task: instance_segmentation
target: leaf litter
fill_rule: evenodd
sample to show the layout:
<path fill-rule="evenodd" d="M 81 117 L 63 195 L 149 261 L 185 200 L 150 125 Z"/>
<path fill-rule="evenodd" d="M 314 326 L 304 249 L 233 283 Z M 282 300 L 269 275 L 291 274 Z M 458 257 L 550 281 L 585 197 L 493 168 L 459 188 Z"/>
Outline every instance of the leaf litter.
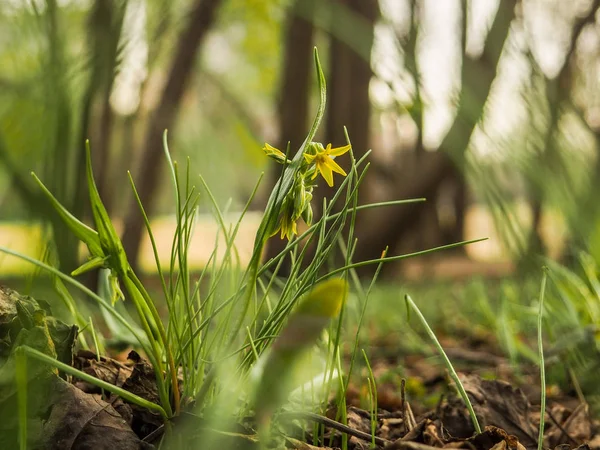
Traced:
<path fill-rule="evenodd" d="M 512 377 L 503 358 L 481 349 L 475 350 L 455 351 L 454 356 L 475 362 L 477 370 L 462 370 L 459 375 L 482 427 L 482 433 L 476 435 L 463 400 L 451 390 L 444 389 L 446 378 L 439 368 L 420 357 L 403 357 L 404 374 L 401 384 L 384 381 L 378 384 L 378 411 L 374 436 L 371 414 L 360 407 L 365 390 L 353 383 L 347 391 L 347 426 L 335 419 L 338 412 L 333 404 L 324 415 L 308 413 L 281 413 L 275 421 L 283 436 L 273 445 L 277 448 L 309 450 L 341 448 L 343 434 L 347 439 L 349 449 L 426 450 L 437 448 L 481 450 L 526 450 L 538 448 L 537 433 L 540 421 L 534 373 Z M 55 371 L 39 364 L 28 363 L 28 424 L 31 448 L 66 449 L 102 449 L 121 450 L 154 448 L 163 426 L 160 416 L 100 390 L 91 384 L 75 379 L 66 381 Z M 133 350 L 125 363 L 84 350 L 71 354 L 77 330 L 53 318 L 47 304 L 0 286 L 0 414 L 7 417 L 0 425 L 0 448 L 16 448 L 16 393 L 6 374 L 14 368 L 13 351 L 15 344 L 24 343 L 49 353 L 91 375 L 127 390 L 150 401 L 157 402 L 158 396 L 153 370 L 147 361 Z M 600 422 L 591 417 L 589 406 L 574 396 L 549 395 L 545 419 L 544 448 L 560 450 L 600 448 Z M 240 424 L 239 433 L 229 433 L 231 448 L 259 448 L 251 417 L 247 423 Z M 508 381 L 484 378 L 482 365 L 490 372 L 504 375 Z M 423 400 L 432 391 L 439 400 L 432 406 Z M 321 431 L 317 437 L 310 433 L 316 423 Z M 392 366 L 397 363 L 387 358 L 383 364 Z M 202 420 L 189 414 L 188 420 Z"/>

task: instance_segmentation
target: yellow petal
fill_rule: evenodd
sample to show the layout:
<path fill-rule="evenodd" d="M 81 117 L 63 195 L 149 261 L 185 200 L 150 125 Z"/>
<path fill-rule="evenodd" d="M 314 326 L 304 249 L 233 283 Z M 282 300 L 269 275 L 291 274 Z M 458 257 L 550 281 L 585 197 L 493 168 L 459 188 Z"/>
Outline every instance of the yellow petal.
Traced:
<path fill-rule="evenodd" d="M 346 172 L 332 159 L 329 159 L 326 164 L 331 170 L 340 174 L 344 176 L 347 176 Z"/>
<path fill-rule="evenodd" d="M 307 163 L 312 163 L 316 157 L 318 155 L 306 154 L 306 153 L 303 155 Z"/>
<path fill-rule="evenodd" d="M 338 156 L 342 155 L 347 152 L 351 149 L 351 145 L 348 145 L 341 147 L 331 149 L 331 144 L 328 144 L 327 149 L 327 154 L 331 156 Z"/>
<path fill-rule="evenodd" d="M 332 170 L 329 166 L 328 164 L 324 163 L 322 164 L 318 164 L 318 169 L 322 176 L 330 187 L 333 187 L 333 175 Z"/>

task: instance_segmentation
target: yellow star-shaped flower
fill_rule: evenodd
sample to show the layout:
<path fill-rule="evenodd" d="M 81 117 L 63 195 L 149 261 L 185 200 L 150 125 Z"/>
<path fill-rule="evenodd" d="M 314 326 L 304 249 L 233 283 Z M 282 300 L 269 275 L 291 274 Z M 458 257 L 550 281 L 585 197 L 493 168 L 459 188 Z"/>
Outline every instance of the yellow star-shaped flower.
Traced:
<path fill-rule="evenodd" d="M 305 153 L 304 156 L 305 160 L 309 163 L 315 163 L 317 170 L 311 179 L 317 178 L 316 177 L 319 172 L 331 188 L 333 185 L 333 172 L 346 176 L 346 172 L 334 161 L 334 157 L 342 155 L 351 149 L 351 145 L 347 145 L 342 147 L 334 148 L 329 143 L 325 149 L 319 143 L 316 154 L 311 154 Z"/>

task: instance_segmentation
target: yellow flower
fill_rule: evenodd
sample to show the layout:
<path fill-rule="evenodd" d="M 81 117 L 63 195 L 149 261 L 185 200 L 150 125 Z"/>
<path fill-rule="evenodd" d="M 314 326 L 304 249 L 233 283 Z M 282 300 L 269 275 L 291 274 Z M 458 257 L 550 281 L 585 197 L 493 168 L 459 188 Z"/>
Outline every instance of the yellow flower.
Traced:
<path fill-rule="evenodd" d="M 280 226 L 281 234 L 281 239 L 287 238 L 289 240 L 295 235 L 297 234 L 297 226 L 296 222 L 290 216 L 284 215 L 281 219 L 281 228 Z M 276 234 L 278 230 L 277 229 Z"/>
<path fill-rule="evenodd" d="M 276 160 L 277 162 L 282 163 L 286 162 L 286 156 L 283 152 L 267 143 L 266 142 L 264 148 L 263 146 L 263 151 L 264 151 L 266 155 Z"/>
<path fill-rule="evenodd" d="M 294 208 L 294 203 L 291 197 L 288 196 L 284 201 L 281 210 L 279 218 L 278 216 L 277 226 L 272 230 L 271 236 L 276 235 L 279 231 L 281 234 L 281 239 L 287 238 L 289 240 L 295 235 L 297 234 L 297 226 L 296 222 L 300 216 L 295 217 Z"/>
<path fill-rule="evenodd" d="M 309 163 L 315 163 L 317 169 L 311 179 L 315 179 L 319 171 L 329 186 L 333 187 L 333 172 L 346 176 L 346 172 L 334 161 L 333 157 L 339 156 L 345 153 L 351 149 L 350 145 L 336 148 L 332 148 L 330 143 L 325 149 L 320 144 L 314 147 L 318 150 L 316 154 L 311 154 L 305 153 L 304 156 L 305 160 Z"/>

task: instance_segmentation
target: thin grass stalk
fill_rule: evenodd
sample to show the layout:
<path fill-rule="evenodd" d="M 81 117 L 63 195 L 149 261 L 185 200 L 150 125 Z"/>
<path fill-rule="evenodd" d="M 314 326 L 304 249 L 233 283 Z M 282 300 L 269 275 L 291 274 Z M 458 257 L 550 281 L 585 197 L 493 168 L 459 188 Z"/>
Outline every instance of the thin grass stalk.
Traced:
<path fill-rule="evenodd" d="M 175 413 L 177 416 L 180 411 L 180 396 L 177 378 L 177 368 L 175 364 L 172 352 L 168 344 L 167 335 L 159 314 L 152 300 L 139 279 L 132 270 L 129 270 L 128 277 L 124 280 L 131 280 L 141 295 L 144 301 L 148 306 L 152 314 L 152 317 L 158 329 L 159 335 L 164 344 L 164 351 L 165 351 L 170 373 Z M 170 409 L 170 403 L 168 403 Z M 160 354 L 158 356 L 160 359 Z"/>
<path fill-rule="evenodd" d="M 544 267 L 539 299 L 539 305 L 537 329 L 539 366 L 540 368 L 540 386 L 541 392 L 540 415 L 540 420 L 538 440 L 538 450 L 543 450 L 545 417 L 546 401 L 546 390 L 545 367 L 543 344 L 543 318 L 545 293 L 548 269 Z"/>
<path fill-rule="evenodd" d="M 363 304 L 359 318 L 355 335 L 354 345 L 350 361 L 350 366 L 347 372 L 347 381 L 344 388 L 344 392 L 347 390 L 350 380 L 351 375 L 353 371 L 356 354 L 358 350 L 359 340 L 359 335 L 366 311 L 369 296 L 373 288 L 383 266 L 383 262 L 380 262 L 377 267 L 372 279 L 366 292 L 362 292 L 362 286 L 355 270 L 350 271 L 353 281 L 359 293 L 359 298 Z M 382 253 L 383 258 L 387 253 L 388 248 L 386 247 Z"/>
<path fill-rule="evenodd" d="M 100 354 L 104 352 L 102 351 L 104 350 L 101 346 L 99 342 L 98 336 L 95 329 L 92 318 L 90 315 L 89 320 L 89 324 L 91 333 L 95 348 L 96 358 L 97 356 L 97 361 L 100 361 Z"/>
<path fill-rule="evenodd" d="M 197 324 L 194 306 L 194 298 L 190 291 L 190 283 L 191 279 L 188 263 L 188 254 L 195 221 L 194 221 L 196 209 L 197 197 L 196 200 L 191 201 L 192 192 L 190 192 L 183 209 L 183 220 L 180 233 L 180 241 L 178 252 L 179 266 L 179 278 L 181 281 L 184 316 L 187 320 L 183 322 L 183 329 L 187 325 L 191 332 Z M 187 363 L 183 366 L 184 373 L 188 374 L 186 381 L 195 380 L 195 370 L 194 359 L 197 352 L 191 347 Z M 188 383 L 186 389 L 194 389 L 193 383 Z M 186 193 L 189 185 L 189 178 L 186 182 Z M 183 342 L 179 339 L 179 346 Z M 189 164 L 188 166 L 188 177 L 189 175 Z M 183 237 L 183 242 L 181 242 L 181 237 Z M 200 341 L 197 345 L 201 345 Z"/>
<path fill-rule="evenodd" d="M 424 328 L 438 350 L 442 358 L 451 377 L 455 383 L 456 387 L 466 406 L 475 429 L 479 435 L 482 431 L 469 398 L 459 377 L 432 329 L 430 327 L 420 310 L 409 295 L 405 295 L 405 301 L 412 307 Z"/>
<path fill-rule="evenodd" d="M 181 196 L 180 183 L 178 175 L 177 166 L 171 159 L 167 140 L 167 130 L 163 135 L 163 149 L 166 156 L 171 174 L 175 196 L 176 208 L 176 216 L 177 224 L 171 254 L 171 275 L 175 268 L 175 262 L 176 260 L 180 268 L 177 272 L 176 281 L 171 290 L 171 303 L 173 312 L 176 311 L 175 303 L 179 286 L 181 285 L 184 299 L 183 304 L 185 310 L 183 314 L 188 324 L 190 332 L 193 328 L 193 315 L 190 308 L 189 293 L 189 276 L 185 259 L 185 250 L 184 231 L 185 223 L 182 224 L 182 218 L 185 222 L 184 212 L 192 195 L 186 189 L 186 198 L 185 203 L 182 207 L 181 200 Z M 190 351 L 189 360 L 192 360 L 195 353 L 194 348 L 194 340 L 190 340 Z M 190 379 L 188 371 L 190 368 L 188 364 L 184 364 L 183 370 L 185 375 L 186 381 Z M 171 378 L 177 370 L 173 361 Z M 178 391 L 177 383 L 173 388 Z M 188 178 L 188 187 L 189 185 L 189 176 Z"/>
<path fill-rule="evenodd" d="M 316 282 L 321 282 L 330 277 L 348 270 L 382 262 L 390 262 L 397 261 L 417 256 L 421 256 L 443 250 L 451 249 L 487 240 L 489 238 L 477 238 L 479 239 L 468 240 L 436 247 L 429 249 L 402 255 L 399 255 L 362 261 L 338 268 L 319 278 Z"/>
<path fill-rule="evenodd" d="M 273 266 L 279 262 L 288 253 L 306 238 L 310 238 L 314 233 L 317 227 L 321 226 L 321 221 L 317 221 L 301 234 L 289 242 L 285 248 L 279 254 L 268 261 L 263 265 L 259 271 L 259 275 L 261 276 Z M 349 212 L 366 210 L 368 209 L 380 207 L 393 206 L 416 203 L 425 202 L 426 198 L 416 198 L 418 199 L 401 200 L 373 203 L 359 206 L 354 209 L 349 209 Z M 335 219 L 343 213 L 339 212 L 328 216 L 323 219 L 327 222 Z"/>
<path fill-rule="evenodd" d="M 350 223 L 349 229 L 348 242 L 351 242 L 354 231 L 357 204 L 358 200 L 358 188 L 368 167 L 368 163 L 359 178 L 356 167 L 356 161 L 352 150 L 350 150 L 351 164 L 351 171 L 347 178 L 348 187 L 347 188 L 347 200 L 342 210 L 342 214 L 339 216 L 341 220 L 338 230 L 334 235 L 341 249 L 345 259 L 345 265 L 349 265 L 353 255 L 345 249 L 344 241 L 340 235 L 345 225 L 347 215 L 350 214 Z M 334 346 L 335 349 L 339 349 L 341 334 L 342 321 L 345 310 L 345 302 L 340 312 Z M 341 367 L 339 367 L 340 373 L 340 379 L 342 382 L 342 392 L 340 398 L 341 405 L 338 405 L 338 411 L 346 411 L 345 401 L 346 385 L 343 381 Z M 348 145 L 352 145 L 345 126 L 344 131 L 346 139 Z M 343 438 L 343 447 L 347 445 L 347 436 Z M 351 214 L 348 205 L 352 200 L 353 206 Z M 333 375 L 333 367 L 332 365 L 328 386 Z M 344 416 L 342 423 L 347 424 L 347 420 Z M 341 186 L 337 193 L 341 193 Z M 338 197 L 334 195 L 334 201 Z M 335 227 L 335 221 L 331 228 Z"/>
<path fill-rule="evenodd" d="M 27 450 L 27 439 L 28 435 L 27 430 L 27 396 L 28 392 L 27 385 L 27 363 L 26 356 L 21 347 L 17 347 L 14 352 L 15 364 L 15 375 L 17 391 L 17 401 L 18 409 L 17 413 L 18 417 L 18 434 L 19 450 Z"/>
<path fill-rule="evenodd" d="M 187 237 L 187 228 L 186 215 L 188 203 L 191 198 L 191 193 L 186 192 L 186 198 L 184 206 L 181 203 L 181 192 L 179 188 L 180 182 L 176 162 L 172 168 L 175 179 L 174 183 L 176 200 L 176 217 L 177 223 L 176 230 L 177 248 L 175 257 L 179 267 L 177 278 L 182 291 L 184 312 L 184 316 L 191 332 L 194 328 L 193 313 L 190 302 L 189 293 L 189 272 L 186 259 Z M 189 358 L 191 361 L 195 353 L 194 342 L 192 339 Z M 167 144 L 165 138 L 165 150 L 167 153 Z"/>
<path fill-rule="evenodd" d="M 127 171 L 128 178 L 134 195 L 141 212 L 151 244 L 153 252 L 154 260 L 156 265 L 164 295 L 167 297 L 167 287 L 159 255 L 155 237 L 152 231 L 149 219 L 140 198 L 130 171 Z"/>
<path fill-rule="evenodd" d="M 159 276 L 163 292 L 169 304 L 169 293 L 165 279 L 163 270 L 161 265 L 155 238 L 151 228 L 149 219 L 141 201 L 130 172 L 128 170 L 128 177 L 136 200 L 141 212 L 148 235 L 150 239 L 155 262 Z M 174 332 L 179 342 L 181 341 L 176 328 Z M 173 322 L 176 327 L 176 321 Z"/>
<path fill-rule="evenodd" d="M 377 426 L 377 412 L 378 408 L 377 403 L 377 389 L 376 382 L 373 371 L 366 353 L 364 349 L 362 349 L 362 354 L 366 364 L 369 375 L 367 379 L 369 383 L 369 389 L 371 400 L 371 437 L 372 435 L 371 447 L 374 448 L 376 447 L 375 439 Z"/>
<path fill-rule="evenodd" d="M 137 312 L 143 329 L 150 344 L 151 352 L 147 354 L 153 366 L 157 383 L 158 392 L 161 402 L 168 413 L 172 414 L 170 402 L 168 393 L 163 376 L 164 370 L 162 362 L 162 353 L 153 331 L 150 327 L 144 306 L 145 302 L 135 284 L 133 280 L 129 277 L 124 277 L 123 282 L 130 295 L 135 308 Z"/>
<path fill-rule="evenodd" d="M 27 356 L 42 362 L 57 369 L 119 396 L 129 402 L 159 413 L 165 421 L 169 421 L 169 416 L 163 407 L 136 395 L 126 390 L 92 376 L 84 372 L 79 370 L 26 345 L 23 345 L 17 348 Z"/>

